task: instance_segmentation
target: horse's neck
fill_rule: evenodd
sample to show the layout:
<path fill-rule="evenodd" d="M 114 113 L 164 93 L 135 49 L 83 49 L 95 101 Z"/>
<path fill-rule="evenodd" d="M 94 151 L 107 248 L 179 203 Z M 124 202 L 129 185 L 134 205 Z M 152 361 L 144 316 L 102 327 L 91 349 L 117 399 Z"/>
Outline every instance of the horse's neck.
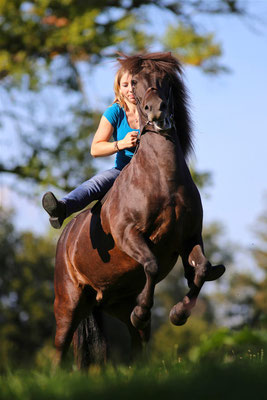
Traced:
<path fill-rule="evenodd" d="M 173 140 L 166 136 L 153 132 L 146 132 L 142 138 L 141 136 L 140 146 L 135 157 L 134 163 L 132 165 L 134 173 L 140 176 L 146 177 L 146 179 L 150 179 L 158 193 L 163 191 L 164 194 L 169 193 L 174 193 L 178 191 L 180 187 L 185 185 L 190 180 L 190 174 L 182 152 L 176 132 L 170 135 Z"/>
<path fill-rule="evenodd" d="M 144 157 L 148 162 L 143 165 L 146 169 L 146 165 L 150 165 L 156 168 L 164 169 L 166 176 L 175 171 L 181 169 L 181 166 L 185 165 L 185 161 L 184 157 L 179 141 L 178 137 L 175 131 L 159 133 L 147 131 L 141 139 L 140 144 L 140 149 L 137 151 L 140 152 L 140 157 Z"/>

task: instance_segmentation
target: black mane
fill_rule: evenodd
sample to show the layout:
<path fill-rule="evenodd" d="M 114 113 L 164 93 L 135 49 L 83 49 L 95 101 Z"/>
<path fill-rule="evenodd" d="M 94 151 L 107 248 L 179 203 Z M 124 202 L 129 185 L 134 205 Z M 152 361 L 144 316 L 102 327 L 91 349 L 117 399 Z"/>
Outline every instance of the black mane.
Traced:
<path fill-rule="evenodd" d="M 174 101 L 174 117 L 175 123 L 183 153 L 186 157 L 193 148 L 192 139 L 191 119 L 190 116 L 188 102 L 188 96 L 187 91 L 183 82 L 182 75 L 183 71 L 182 66 L 178 59 L 173 56 L 170 52 L 156 52 L 158 53 L 141 54 L 130 56 L 124 54 L 120 54 L 120 58 L 118 60 L 122 67 L 133 75 L 137 75 L 143 72 L 158 74 L 161 76 L 167 74 L 172 84 L 172 89 Z"/>

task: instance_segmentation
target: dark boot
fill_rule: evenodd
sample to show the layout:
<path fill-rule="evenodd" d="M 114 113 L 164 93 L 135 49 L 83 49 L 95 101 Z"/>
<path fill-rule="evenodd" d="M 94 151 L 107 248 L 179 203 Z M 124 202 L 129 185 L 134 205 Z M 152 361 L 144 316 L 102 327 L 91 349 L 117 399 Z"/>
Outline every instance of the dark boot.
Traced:
<path fill-rule="evenodd" d="M 49 220 L 52 227 L 56 229 L 58 229 L 62 226 L 63 222 L 66 217 L 66 206 L 64 202 L 60 201 L 58 201 L 52 192 L 48 192 L 46 193 L 45 193 L 42 199 L 42 203 L 43 207 L 47 212 L 50 216 Z"/>

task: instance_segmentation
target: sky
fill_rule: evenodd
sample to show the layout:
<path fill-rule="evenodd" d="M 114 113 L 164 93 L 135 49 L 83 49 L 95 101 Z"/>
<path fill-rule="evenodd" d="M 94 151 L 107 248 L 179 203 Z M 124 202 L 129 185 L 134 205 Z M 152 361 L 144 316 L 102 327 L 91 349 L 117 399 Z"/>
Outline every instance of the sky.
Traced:
<path fill-rule="evenodd" d="M 217 18 L 202 18 L 203 28 L 216 32 L 216 40 L 222 44 L 223 54 L 220 62 L 231 69 L 231 73 L 212 77 L 204 74 L 196 68 L 185 67 L 185 82 L 190 91 L 192 115 L 194 125 L 195 149 L 193 160 L 198 172 L 211 172 L 213 185 L 201 192 L 204 211 L 204 222 L 220 221 L 225 228 L 225 237 L 240 246 L 244 258 L 247 254 L 246 249 L 255 247 L 256 240 L 253 230 L 257 218 L 267 207 L 267 78 L 267 2 L 263 0 L 255 0 L 250 10 L 261 20 L 243 20 L 237 17 Z M 2 191 L 3 198 L 8 196 L 13 205 L 20 204 L 17 214 L 16 222 L 19 229 L 32 229 L 40 232 L 48 228 L 48 219 L 40 206 L 41 197 L 30 202 L 14 194 L 10 195 Z M 113 96 L 113 79 L 115 70 L 114 65 L 109 62 L 103 62 L 87 82 L 91 87 L 88 93 L 96 93 L 94 100 L 96 105 L 103 109 L 103 104 L 108 105 Z M 111 168 L 113 163 L 112 157 L 99 164 L 101 168 Z M 164 18 L 160 21 L 164 25 Z"/>

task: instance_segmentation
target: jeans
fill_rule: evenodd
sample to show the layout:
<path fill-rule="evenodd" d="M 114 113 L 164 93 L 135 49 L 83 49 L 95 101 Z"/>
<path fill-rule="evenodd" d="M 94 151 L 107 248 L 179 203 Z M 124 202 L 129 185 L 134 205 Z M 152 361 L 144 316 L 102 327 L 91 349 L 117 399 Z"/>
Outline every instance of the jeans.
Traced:
<path fill-rule="evenodd" d="M 105 171 L 98 174 L 86 181 L 76 188 L 71 192 L 61 199 L 66 205 L 66 216 L 68 217 L 73 213 L 81 210 L 93 201 L 96 200 L 100 200 L 107 192 L 112 186 L 115 180 L 118 176 L 121 170 L 114 168 Z"/>

